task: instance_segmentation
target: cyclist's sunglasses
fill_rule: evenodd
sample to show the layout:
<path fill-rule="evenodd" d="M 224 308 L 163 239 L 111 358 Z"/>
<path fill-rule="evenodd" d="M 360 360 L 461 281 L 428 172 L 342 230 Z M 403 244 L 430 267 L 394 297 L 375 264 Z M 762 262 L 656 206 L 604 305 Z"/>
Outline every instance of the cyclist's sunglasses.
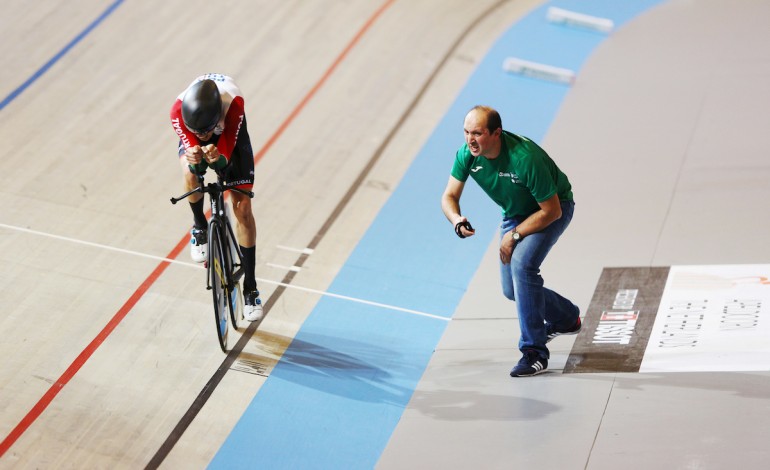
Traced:
<path fill-rule="evenodd" d="M 209 128 L 205 130 L 188 129 L 192 132 L 192 133 L 198 135 L 198 136 L 205 135 L 211 132 L 215 129 L 217 124 L 215 124 Z"/>

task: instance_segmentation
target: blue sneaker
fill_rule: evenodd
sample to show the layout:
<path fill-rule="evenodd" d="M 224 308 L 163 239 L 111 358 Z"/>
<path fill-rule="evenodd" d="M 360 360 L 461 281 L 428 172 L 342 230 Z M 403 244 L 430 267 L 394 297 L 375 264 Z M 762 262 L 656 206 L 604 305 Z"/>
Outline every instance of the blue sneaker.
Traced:
<path fill-rule="evenodd" d="M 576 322 L 573 326 L 566 330 L 558 331 L 554 330 L 551 324 L 546 325 L 547 338 L 546 343 L 550 342 L 554 338 L 561 335 L 572 335 L 576 334 L 580 331 L 582 327 L 582 323 L 580 317 L 578 317 Z"/>
<path fill-rule="evenodd" d="M 540 356 L 538 352 L 533 350 L 525 350 L 523 356 L 516 366 L 511 370 L 510 375 L 512 377 L 524 377 L 536 375 L 546 371 L 548 363 L 547 359 Z"/>

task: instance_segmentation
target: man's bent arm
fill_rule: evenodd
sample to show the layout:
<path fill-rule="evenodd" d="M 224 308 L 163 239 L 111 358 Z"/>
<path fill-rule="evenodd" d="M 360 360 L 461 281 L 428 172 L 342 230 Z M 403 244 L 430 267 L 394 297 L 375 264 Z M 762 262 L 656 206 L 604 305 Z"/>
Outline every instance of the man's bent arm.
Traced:
<path fill-rule="evenodd" d="M 543 202 L 539 203 L 540 209 L 531 215 L 516 227 L 516 231 L 523 236 L 538 232 L 544 229 L 552 223 L 560 218 L 562 214 L 560 201 L 557 194 Z"/>
<path fill-rule="evenodd" d="M 453 225 L 462 220 L 463 218 L 460 211 L 459 201 L 463 191 L 464 183 L 451 176 L 450 176 L 445 190 L 442 196 L 441 203 L 442 209 L 446 217 Z"/>

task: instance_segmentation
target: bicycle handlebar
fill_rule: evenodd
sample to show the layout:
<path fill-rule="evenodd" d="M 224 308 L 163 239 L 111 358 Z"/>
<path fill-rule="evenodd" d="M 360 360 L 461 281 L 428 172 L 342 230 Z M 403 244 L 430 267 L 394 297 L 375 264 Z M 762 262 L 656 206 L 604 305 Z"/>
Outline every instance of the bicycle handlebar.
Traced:
<path fill-rule="evenodd" d="M 223 182 L 223 176 L 217 171 L 217 182 L 204 185 L 204 174 L 194 172 L 198 179 L 199 183 L 199 187 L 192 190 L 178 197 L 174 197 L 170 198 L 170 202 L 174 204 L 188 197 L 192 194 L 197 192 L 204 193 L 211 193 L 214 191 L 224 192 L 229 191 L 235 191 L 245 195 L 251 198 L 255 197 L 253 191 L 248 191 L 232 186 L 225 182 Z"/>

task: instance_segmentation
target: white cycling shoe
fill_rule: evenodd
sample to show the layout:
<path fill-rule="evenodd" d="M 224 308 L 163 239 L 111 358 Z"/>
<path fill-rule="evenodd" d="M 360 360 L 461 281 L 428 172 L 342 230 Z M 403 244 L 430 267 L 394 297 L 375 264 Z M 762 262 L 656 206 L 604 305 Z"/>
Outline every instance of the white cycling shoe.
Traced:
<path fill-rule="evenodd" d="M 264 315 L 261 299 L 259 297 L 259 293 L 256 289 L 252 291 L 244 292 L 244 298 L 243 315 L 244 319 L 250 322 L 258 321 L 262 319 Z"/>
<path fill-rule="evenodd" d="M 194 228 L 191 230 L 190 249 L 190 254 L 193 261 L 200 263 L 206 261 L 208 252 L 208 238 L 206 229 L 198 229 Z"/>

